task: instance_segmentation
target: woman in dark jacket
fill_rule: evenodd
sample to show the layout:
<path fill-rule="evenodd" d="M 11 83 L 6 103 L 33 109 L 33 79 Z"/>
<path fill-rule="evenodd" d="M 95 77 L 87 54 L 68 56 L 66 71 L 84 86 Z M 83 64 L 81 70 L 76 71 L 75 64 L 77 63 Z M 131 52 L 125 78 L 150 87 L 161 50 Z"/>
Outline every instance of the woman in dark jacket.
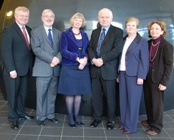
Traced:
<path fill-rule="evenodd" d="M 141 123 L 146 126 L 149 125 L 150 127 L 146 132 L 147 134 L 152 135 L 156 135 L 156 134 L 161 132 L 163 125 L 163 118 L 164 98 L 164 91 L 166 90 L 169 79 L 172 72 L 173 62 L 173 47 L 169 42 L 164 39 L 164 37 L 167 33 L 166 29 L 166 25 L 164 22 L 158 21 L 154 21 L 150 23 L 149 22 L 148 29 L 149 37 L 153 38 L 152 39 L 148 41 L 149 46 L 150 62 L 149 72 L 144 84 L 144 96 L 147 115 L 147 120 L 143 120 Z"/>
<path fill-rule="evenodd" d="M 89 41 L 87 35 L 84 31 L 80 30 L 81 27 L 85 25 L 85 20 L 84 16 L 80 13 L 75 13 L 70 20 L 72 27 L 62 33 L 62 36 L 60 42 L 60 49 L 62 57 L 62 68 L 61 68 L 59 84 L 58 89 L 58 93 L 61 94 L 65 95 L 65 99 L 68 113 L 69 124 L 71 127 L 75 127 L 77 123 L 77 125 L 84 125 L 79 116 L 79 112 L 81 100 L 81 95 L 84 94 L 90 94 L 91 92 L 91 84 L 89 70 L 87 60 L 88 62 L 88 58 L 87 49 Z"/>

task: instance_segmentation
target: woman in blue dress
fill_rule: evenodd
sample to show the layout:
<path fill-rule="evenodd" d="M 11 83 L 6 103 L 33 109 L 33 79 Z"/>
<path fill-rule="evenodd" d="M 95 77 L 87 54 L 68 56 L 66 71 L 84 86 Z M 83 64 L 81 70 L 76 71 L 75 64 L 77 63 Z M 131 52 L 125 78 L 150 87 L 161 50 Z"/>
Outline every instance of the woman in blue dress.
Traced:
<path fill-rule="evenodd" d="M 79 29 L 85 25 L 85 20 L 84 16 L 80 13 L 76 13 L 71 17 L 70 22 L 72 26 L 72 27 L 63 32 L 62 35 L 60 42 L 60 49 L 62 57 L 62 65 L 60 73 L 60 78 L 58 88 L 58 93 L 61 94 L 65 95 L 65 100 L 67 108 L 68 114 L 69 126 L 74 127 L 76 127 L 76 123 L 78 125 L 84 125 L 79 116 L 79 112 L 81 100 L 81 96 L 84 94 L 90 94 L 91 92 L 91 83 L 88 64 L 88 58 L 87 49 L 89 42 L 87 34 L 83 31 Z"/>

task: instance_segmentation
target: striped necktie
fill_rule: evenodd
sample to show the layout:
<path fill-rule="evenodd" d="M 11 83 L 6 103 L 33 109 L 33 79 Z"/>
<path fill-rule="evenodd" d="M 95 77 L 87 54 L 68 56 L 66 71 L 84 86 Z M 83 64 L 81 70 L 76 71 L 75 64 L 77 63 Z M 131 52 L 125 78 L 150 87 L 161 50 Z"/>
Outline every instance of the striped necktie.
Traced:
<path fill-rule="evenodd" d="M 101 45 L 105 37 L 105 30 L 107 30 L 103 28 L 99 38 L 98 43 L 96 50 L 97 59 L 98 58 L 100 57 L 100 51 Z"/>
<path fill-rule="evenodd" d="M 53 38 L 51 33 L 52 29 L 48 29 L 48 38 L 52 47 L 53 47 Z"/>

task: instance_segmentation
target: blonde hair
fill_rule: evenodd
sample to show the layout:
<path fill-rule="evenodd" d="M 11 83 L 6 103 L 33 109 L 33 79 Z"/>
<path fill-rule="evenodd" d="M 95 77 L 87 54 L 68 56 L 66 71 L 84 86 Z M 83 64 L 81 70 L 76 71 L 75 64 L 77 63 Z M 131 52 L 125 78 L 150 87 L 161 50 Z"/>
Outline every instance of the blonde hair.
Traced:
<path fill-rule="evenodd" d="M 138 29 L 140 25 L 139 19 L 134 17 L 130 17 L 128 18 L 127 19 L 125 23 L 125 28 L 127 24 L 127 23 L 131 22 L 135 22 Z"/>
<path fill-rule="evenodd" d="M 163 32 L 162 37 L 163 35 L 163 37 L 167 35 L 166 23 L 162 21 L 153 21 L 149 23 L 147 29 L 148 27 L 148 36 L 151 37 L 150 32 L 151 28 L 153 24 L 158 24 Z"/>
<path fill-rule="evenodd" d="M 27 7 L 23 6 L 20 6 L 14 9 L 16 10 L 14 11 L 15 15 L 16 15 L 18 11 L 27 12 L 29 12 L 29 9 Z"/>
<path fill-rule="evenodd" d="M 86 23 L 85 19 L 82 13 L 76 12 L 78 13 L 76 13 L 70 18 L 70 22 L 72 26 L 74 22 L 74 19 L 78 18 L 83 20 L 81 21 L 83 22 L 82 25 L 82 27 L 84 27 Z"/>

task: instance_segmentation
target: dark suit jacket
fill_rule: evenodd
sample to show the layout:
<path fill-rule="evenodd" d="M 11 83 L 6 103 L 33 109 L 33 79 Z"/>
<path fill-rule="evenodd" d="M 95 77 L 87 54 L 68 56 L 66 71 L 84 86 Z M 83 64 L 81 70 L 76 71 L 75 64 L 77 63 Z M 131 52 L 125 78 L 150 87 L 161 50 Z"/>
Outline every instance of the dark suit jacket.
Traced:
<path fill-rule="evenodd" d="M 129 76 L 137 76 L 135 77 L 140 78 L 145 79 L 149 69 L 149 52 L 147 40 L 143 39 L 138 33 L 135 39 L 134 39 L 128 48 L 127 52 L 126 53 L 125 64 L 126 62 L 126 74 Z M 127 37 L 127 36 L 123 39 L 125 40 Z"/>
<path fill-rule="evenodd" d="M 165 86 L 167 86 L 168 82 L 169 82 L 170 76 L 172 72 L 173 64 L 173 48 L 172 44 L 171 44 L 163 38 L 162 38 L 159 46 L 157 54 L 153 62 L 152 67 L 152 77 L 151 77 L 153 82 L 155 83 L 159 83 Z M 149 46 L 149 50 L 150 50 L 151 42 L 153 40 L 149 40 L 148 42 Z"/>
<path fill-rule="evenodd" d="M 34 56 L 31 50 L 29 52 L 25 39 L 21 30 L 17 24 L 16 22 L 11 25 L 5 28 L 4 29 L 2 35 L 2 58 L 4 63 L 3 72 L 4 75 L 9 75 L 9 72 L 15 70 L 17 71 L 18 76 L 24 76 L 32 72 L 32 69 Z M 27 31 L 29 34 L 30 36 L 31 27 L 30 29 L 27 25 L 26 27 Z"/>
<path fill-rule="evenodd" d="M 118 61 L 120 55 L 122 51 L 123 45 L 123 31 L 120 29 L 111 25 L 103 41 L 100 49 L 101 57 L 102 58 L 104 63 L 102 67 L 101 68 L 101 73 L 104 80 L 112 80 L 116 79 L 117 75 L 117 71 Z M 93 58 L 96 58 L 96 50 L 101 30 L 101 27 L 94 30 L 93 31 L 91 37 L 90 44 L 88 50 L 90 60 L 91 62 Z M 91 76 L 92 78 L 96 78 L 96 73 L 98 68 L 94 65 L 91 65 Z"/>

